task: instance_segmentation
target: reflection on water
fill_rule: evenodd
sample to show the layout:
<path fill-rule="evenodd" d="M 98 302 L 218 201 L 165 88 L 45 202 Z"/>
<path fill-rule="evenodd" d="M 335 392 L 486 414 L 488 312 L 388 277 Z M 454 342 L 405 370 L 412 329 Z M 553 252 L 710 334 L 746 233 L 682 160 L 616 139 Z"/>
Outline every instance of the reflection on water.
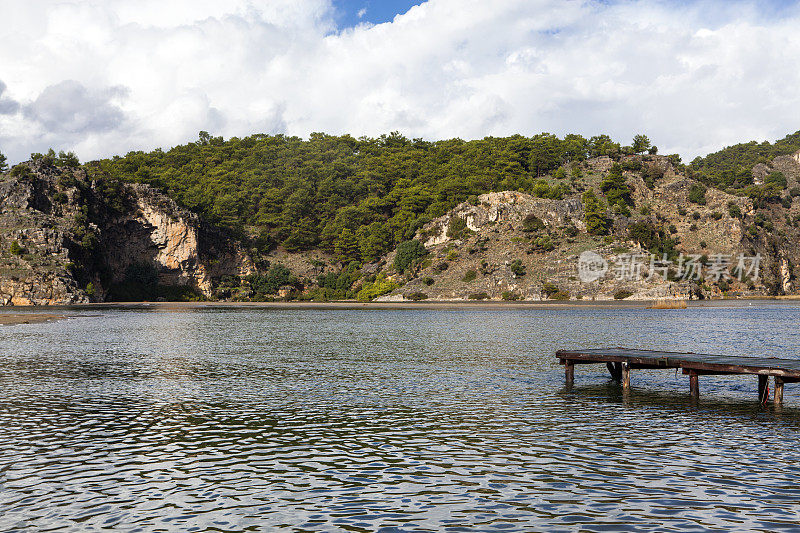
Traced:
<path fill-rule="evenodd" d="M 624 395 L 600 366 L 578 367 L 575 388 L 567 392 L 553 351 L 562 347 L 617 345 L 738 354 L 794 356 L 800 346 L 799 309 L 757 305 L 743 309 L 635 310 L 627 309 L 303 310 L 209 308 L 169 312 L 111 309 L 60 322 L 3 327 L 0 337 L 0 530 L 86 530 L 93 529 L 233 531 L 267 529 L 366 531 L 425 530 L 704 530 L 709 528 L 771 531 L 796 527 L 799 514 L 800 386 L 788 385 L 782 412 L 756 404 L 756 378 L 702 378 L 700 404 L 690 403 L 686 378 L 671 371 L 634 371 L 631 394 Z"/>

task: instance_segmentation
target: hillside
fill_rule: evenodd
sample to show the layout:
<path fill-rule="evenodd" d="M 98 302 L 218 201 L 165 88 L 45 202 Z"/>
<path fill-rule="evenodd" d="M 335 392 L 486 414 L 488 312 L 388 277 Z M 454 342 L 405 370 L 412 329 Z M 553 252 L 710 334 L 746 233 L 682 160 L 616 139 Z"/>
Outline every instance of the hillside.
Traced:
<path fill-rule="evenodd" d="M 798 264 L 800 156 L 788 151 L 798 134 L 783 139 L 753 160 L 749 144 L 729 148 L 684 167 L 677 156 L 660 156 L 642 135 L 628 148 L 604 136 L 593 137 L 541 135 L 430 143 L 393 134 L 376 139 L 313 135 L 308 141 L 280 136 L 257 136 L 226 141 L 203 134 L 197 142 L 165 152 L 137 153 L 80 166 L 69 154 L 41 154 L 1 175 L 0 299 L 6 305 L 157 299 L 227 299 L 232 300 L 386 298 L 399 299 L 686 298 L 794 294 L 794 265 Z M 652 258 L 670 262 L 662 277 L 623 277 L 618 263 L 635 254 L 645 276 Z M 609 269 L 600 280 L 581 281 L 578 265 L 588 251 L 596 252 Z M 725 261 L 725 274 L 689 280 L 683 275 L 686 260 L 712 273 Z M 758 275 L 736 276 L 738 257 L 760 257 Z M 739 166 L 732 184 L 717 183 L 733 164 Z"/>

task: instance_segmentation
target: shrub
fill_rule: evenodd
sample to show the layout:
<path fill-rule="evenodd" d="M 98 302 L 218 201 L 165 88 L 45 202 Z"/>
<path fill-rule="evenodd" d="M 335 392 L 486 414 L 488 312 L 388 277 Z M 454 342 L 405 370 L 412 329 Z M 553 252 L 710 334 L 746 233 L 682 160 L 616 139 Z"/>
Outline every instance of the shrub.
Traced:
<path fill-rule="evenodd" d="M 426 300 L 428 297 L 428 295 L 422 292 L 415 292 L 405 296 L 406 299 L 413 301 L 417 301 Z"/>
<path fill-rule="evenodd" d="M 698 244 L 700 244 L 701 248 L 707 248 L 707 244 L 706 241 L 702 241 Z"/>
<path fill-rule="evenodd" d="M 697 231 L 698 229 L 697 225 L 692 223 L 689 229 L 691 231 Z"/>
<path fill-rule="evenodd" d="M 711 218 L 714 220 L 719 220 L 723 217 L 722 213 L 716 211 L 711 213 Z"/>
<path fill-rule="evenodd" d="M 728 202 L 728 212 L 731 218 L 742 218 L 742 213 L 741 209 L 738 204 L 732 201 Z"/>
<path fill-rule="evenodd" d="M 532 251 L 543 252 L 548 252 L 554 250 L 556 246 L 552 239 L 549 235 L 541 235 L 532 240 Z"/>
<path fill-rule="evenodd" d="M 520 295 L 512 291 L 503 291 L 501 296 L 503 301 L 516 301 L 520 299 L 521 297 Z"/>
<path fill-rule="evenodd" d="M 444 262 L 438 263 L 439 264 L 433 266 L 432 268 L 434 272 L 439 273 L 446 271 L 449 267 L 449 263 L 446 261 L 442 261 Z"/>
<path fill-rule="evenodd" d="M 681 216 L 686 216 L 687 212 L 687 210 L 683 207 L 679 207 L 678 210 L 678 214 Z"/>
<path fill-rule="evenodd" d="M 357 293 L 357 300 L 364 302 L 370 301 L 380 296 L 390 293 L 399 287 L 399 285 L 393 281 L 388 279 L 381 275 L 373 283 L 365 283 L 361 290 Z"/>
<path fill-rule="evenodd" d="M 449 220 L 448 229 L 446 234 L 449 238 L 458 240 L 462 239 L 472 231 L 467 228 L 466 220 L 460 217 L 456 216 L 452 216 Z"/>
<path fill-rule="evenodd" d="M 774 171 L 764 178 L 764 185 L 771 185 L 777 188 L 784 189 L 787 185 L 787 181 L 785 177 L 782 173 L 778 171 Z"/>
<path fill-rule="evenodd" d="M 13 255 L 19 256 L 25 253 L 25 249 L 21 246 L 17 240 L 13 240 L 10 246 L 10 253 Z"/>
<path fill-rule="evenodd" d="M 696 211 L 692 213 L 692 218 L 695 220 L 699 220 L 701 217 L 700 213 Z"/>
<path fill-rule="evenodd" d="M 614 294 L 614 299 L 618 300 L 622 300 L 627 298 L 633 295 L 633 292 L 629 290 L 625 289 L 618 289 Z"/>
<path fill-rule="evenodd" d="M 548 298 L 552 298 L 553 295 L 559 292 L 560 289 L 553 283 L 549 282 L 545 282 L 543 285 L 542 291 Z"/>
<path fill-rule="evenodd" d="M 673 234 L 677 233 L 677 229 L 675 225 L 674 224 L 670 224 L 668 229 L 671 234 Z"/>
<path fill-rule="evenodd" d="M 705 186 L 699 184 L 695 184 L 690 187 L 688 195 L 688 200 L 693 203 L 700 205 L 705 205 L 707 201 L 705 195 L 707 190 Z"/>
<path fill-rule="evenodd" d="M 481 292 L 479 293 L 474 293 L 469 295 L 467 299 L 474 300 L 482 300 L 490 298 L 486 292 Z"/>
<path fill-rule="evenodd" d="M 400 243 L 397 247 L 397 252 L 393 263 L 394 267 L 398 272 L 402 273 L 416 262 L 427 254 L 427 251 L 422 243 L 416 240 L 408 240 Z"/>
<path fill-rule="evenodd" d="M 543 221 L 533 214 L 529 214 L 524 218 L 523 223 L 523 231 L 528 232 L 532 232 L 541 230 L 545 228 Z"/>
<path fill-rule="evenodd" d="M 659 167 L 655 165 L 648 165 L 646 169 L 642 172 L 642 176 L 643 180 L 648 188 L 654 189 L 656 181 L 663 178 L 664 174 L 664 170 Z"/>
<path fill-rule="evenodd" d="M 435 281 L 433 278 L 429 277 L 424 277 L 422 280 L 422 281 L 425 285 L 429 286 L 433 285 Z"/>
<path fill-rule="evenodd" d="M 253 274 L 249 275 L 244 278 L 249 284 L 256 297 L 260 295 L 269 295 L 276 294 L 281 286 L 295 283 L 288 268 L 283 265 L 276 263 L 270 267 L 266 274 Z"/>
<path fill-rule="evenodd" d="M 475 270 L 471 269 L 466 272 L 462 278 L 462 281 L 467 283 L 473 281 L 477 278 L 477 273 Z"/>
<path fill-rule="evenodd" d="M 515 277 L 522 277 L 526 275 L 526 268 L 520 259 L 515 259 L 510 265 L 510 270 Z"/>

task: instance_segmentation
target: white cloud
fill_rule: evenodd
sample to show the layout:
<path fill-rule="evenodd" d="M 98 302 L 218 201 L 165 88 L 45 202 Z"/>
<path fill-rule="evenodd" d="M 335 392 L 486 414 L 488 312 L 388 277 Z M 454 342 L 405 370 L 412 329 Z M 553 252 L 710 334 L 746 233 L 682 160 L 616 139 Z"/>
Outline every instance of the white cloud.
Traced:
<path fill-rule="evenodd" d="M 800 37 L 800 8 L 787 9 L 778 17 L 761 16 L 758 2 L 700 2 L 680 7 L 656 0 L 644 0 L 608 5 L 586 1 L 526 0 L 428 0 L 390 23 L 335 30 L 330 0 L 73 0 L 0 0 L 0 149 L 17 161 L 46 148 L 75 149 L 83 159 L 186 142 L 203 130 L 228 137 L 263 132 L 306 136 L 312 131 L 374 135 L 399 130 L 407 135 L 432 139 L 541 132 L 594 134 L 606 131 L 624 141 L 644 130 L 663 152 L 678 152 L 689 158 L 739 141 L 776 138 L 798 129 Z"/>

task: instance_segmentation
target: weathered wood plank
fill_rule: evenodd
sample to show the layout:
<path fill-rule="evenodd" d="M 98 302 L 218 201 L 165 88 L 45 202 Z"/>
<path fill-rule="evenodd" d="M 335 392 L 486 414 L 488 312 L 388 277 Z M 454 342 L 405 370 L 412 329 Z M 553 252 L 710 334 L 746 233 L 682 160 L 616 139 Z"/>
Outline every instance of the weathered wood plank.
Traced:
<path fill-rule="evenodd" d="M 574 364 L 570 361 L 566 360 L 564 364 L 565 366 L 565 377 L 566 387 L 569 388 L 573 386 L 574 382 Z"/>
<path fill-rule="evenodd" d="M 610 348 L 606 349 L 560 350 L 555 354 L 559 359 L 568 358 L 576 364 L 601 363 L 627 363 L 631 365 L 644 365 L 648 368 L 677 368 L 692 369 L 697 371 L 736 374 L 754 374 L 778 376 L 788 378 L 800 379 L 800 359 L 793 359 L 762 357 L 722 356 L 717 355 L 644 350 L 620 348 Z"/>
<path fill-rule="evenodd" d="M 760 401 L 766 402 L 768 393 L 768 376 L 775 376 L 775 404 L 780 405 L 783 400 L 784 384 L 800 382 L 800 359 L 763 357 L 725 356 L 720 355 L 633 349 L 617 347 L 574 350 L 557 350 L 556 356 L 561 364 L 568 366 L 568 384 L 574 380 L 574 365 L 606 363 L 613 380 L 621 381 L 624 389 L 630 389 L 630 369 L 656 369 L 673 368 L 680 369 L 690 377 L 690 393 L 694 399 L 699 397 L 699 375 L 757 375 L 759 379 L 758 395 Z"/>
<path fill-rule="evenodd" d="M 695 399 L 699 398 L 699 375 L 695 372 L 690 372 L 690 396 Z"/>

